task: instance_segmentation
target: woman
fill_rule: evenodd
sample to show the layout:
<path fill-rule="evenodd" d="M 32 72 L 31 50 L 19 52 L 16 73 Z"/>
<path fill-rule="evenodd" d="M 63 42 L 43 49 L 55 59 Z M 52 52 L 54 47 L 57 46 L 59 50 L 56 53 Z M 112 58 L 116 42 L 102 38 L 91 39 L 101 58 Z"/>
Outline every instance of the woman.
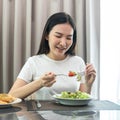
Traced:
<path fill-rule="evenodd" d="M 81 57 L 75 55 L 75 48 L 77 40 L 76 37 L 76 28 L 71 16 L 63 12 L 59 12 L 59 13 L 54 14 L 48 19 L 43 31 L 42 37 L 39 49 L 37 55 L 35 55 L 29 58 L 23 67 L 18 76 L 17 79 L 9 92 L 12 95 L 19 98 L 25 98 L 32 94 L 33 93 L 35 93 L 36 98 L 41 99 L 51 99 L 53 94 L 57 93 L 61 93 L 63 91 L 69 91 L 73 92 L 79 90 L 89 93 L 91 92 L 91 88 L 96 76 L 96 72 L 92 64 L 88 64 L 86 65 Z M 85 77 L 81 78 L 86 80 L 84 83 L 78 82 L 75 77 L 70 77 L 58 76 L 56 75 L 60 73 L 67 74 L 70 71 L 78 72 L 85 71 Z"/>

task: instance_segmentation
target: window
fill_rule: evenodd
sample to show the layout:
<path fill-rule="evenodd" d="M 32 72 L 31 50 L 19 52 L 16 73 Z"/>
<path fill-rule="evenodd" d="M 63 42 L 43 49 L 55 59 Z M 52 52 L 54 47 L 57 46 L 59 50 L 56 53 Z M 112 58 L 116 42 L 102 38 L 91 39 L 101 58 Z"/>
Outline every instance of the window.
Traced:
<path fill-rule="evenodd" d="M 120 13 L 119 15 L 120 7 L 120 1 L 118 0 L 101 0 L 101 33 L 100 31 L 101 35 L 100 37 L 101 41 L 100 47 L 101 45 L 100 52 L 100 99 L 109 99 L 113 100 L 120 99 L 120 62 Z"/>

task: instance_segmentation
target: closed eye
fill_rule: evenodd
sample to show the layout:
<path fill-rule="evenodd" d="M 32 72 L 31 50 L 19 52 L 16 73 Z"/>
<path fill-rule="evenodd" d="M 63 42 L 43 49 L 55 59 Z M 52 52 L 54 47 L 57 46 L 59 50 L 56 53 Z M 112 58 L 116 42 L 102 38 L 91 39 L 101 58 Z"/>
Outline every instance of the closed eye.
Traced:
<path fill-rule="evenodd" d="M 72 37 L 69 37 L 66 39 L 71 40 L 72 40 Z"/>
<path fill-rule="evenodd" d="M 55 37 L 60 38 L 64 37 L 63 36 L 63 34 L 56 32 L 57 36 L 56 34 Z M 73 36 L 74 35 L 67 35 L 66 38 L 68 40 L 72 40 Z"/>
<path fill-rule="evenodd" d="M 54 35 L 56 36 L 54 37 L 60 38 L 63 36 Z"/>

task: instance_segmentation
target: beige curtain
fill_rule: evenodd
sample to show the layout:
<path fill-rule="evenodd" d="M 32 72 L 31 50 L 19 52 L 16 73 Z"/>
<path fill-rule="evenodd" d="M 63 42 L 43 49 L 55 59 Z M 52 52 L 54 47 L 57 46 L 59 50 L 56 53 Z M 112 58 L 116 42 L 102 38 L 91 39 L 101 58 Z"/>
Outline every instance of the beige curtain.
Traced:
<path fill-rule="evenodd" d="M 23 65 L 29 56 L 35 55 L 38 49 L 44 25 L 45 24 L 48 17 L 55 12 L 64 11 L 68 13 L 72 16 L 76 23 L 78 32 L 78 43 L 76 48 L 77 52 L 77 54 L 81 56 L 86 62 L 87 62 L 89 58 L 89 62 L 91 58 L 90 52 L 91 50 L 89 49 L 91 45 L 86 41 L 90 41 L 90 38 L 85 35 L 91 35 L 90 30 L 90 20 L 89 22 L 90 16 L 90 12 L 89 12 L 92 6 L 90 4 L 89 0 L 0 0 L 0 92 L 8 92 L 14 81 L 15 81 L 18 74 Z M 91 1 L 94 2 L 93 0 Z"/>

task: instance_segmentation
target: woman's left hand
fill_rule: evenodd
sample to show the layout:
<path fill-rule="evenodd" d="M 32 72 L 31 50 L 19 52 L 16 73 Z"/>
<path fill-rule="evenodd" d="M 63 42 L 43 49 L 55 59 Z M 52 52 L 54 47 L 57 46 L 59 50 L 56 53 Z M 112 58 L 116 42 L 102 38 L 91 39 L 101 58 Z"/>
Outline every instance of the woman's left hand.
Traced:
<path fill-rule="evenodd" d="M 91 87 L 96 77 L 96 71 L 93 65 L 89 63 L 87 63 L 85 73 L 86 85 Z"/>

